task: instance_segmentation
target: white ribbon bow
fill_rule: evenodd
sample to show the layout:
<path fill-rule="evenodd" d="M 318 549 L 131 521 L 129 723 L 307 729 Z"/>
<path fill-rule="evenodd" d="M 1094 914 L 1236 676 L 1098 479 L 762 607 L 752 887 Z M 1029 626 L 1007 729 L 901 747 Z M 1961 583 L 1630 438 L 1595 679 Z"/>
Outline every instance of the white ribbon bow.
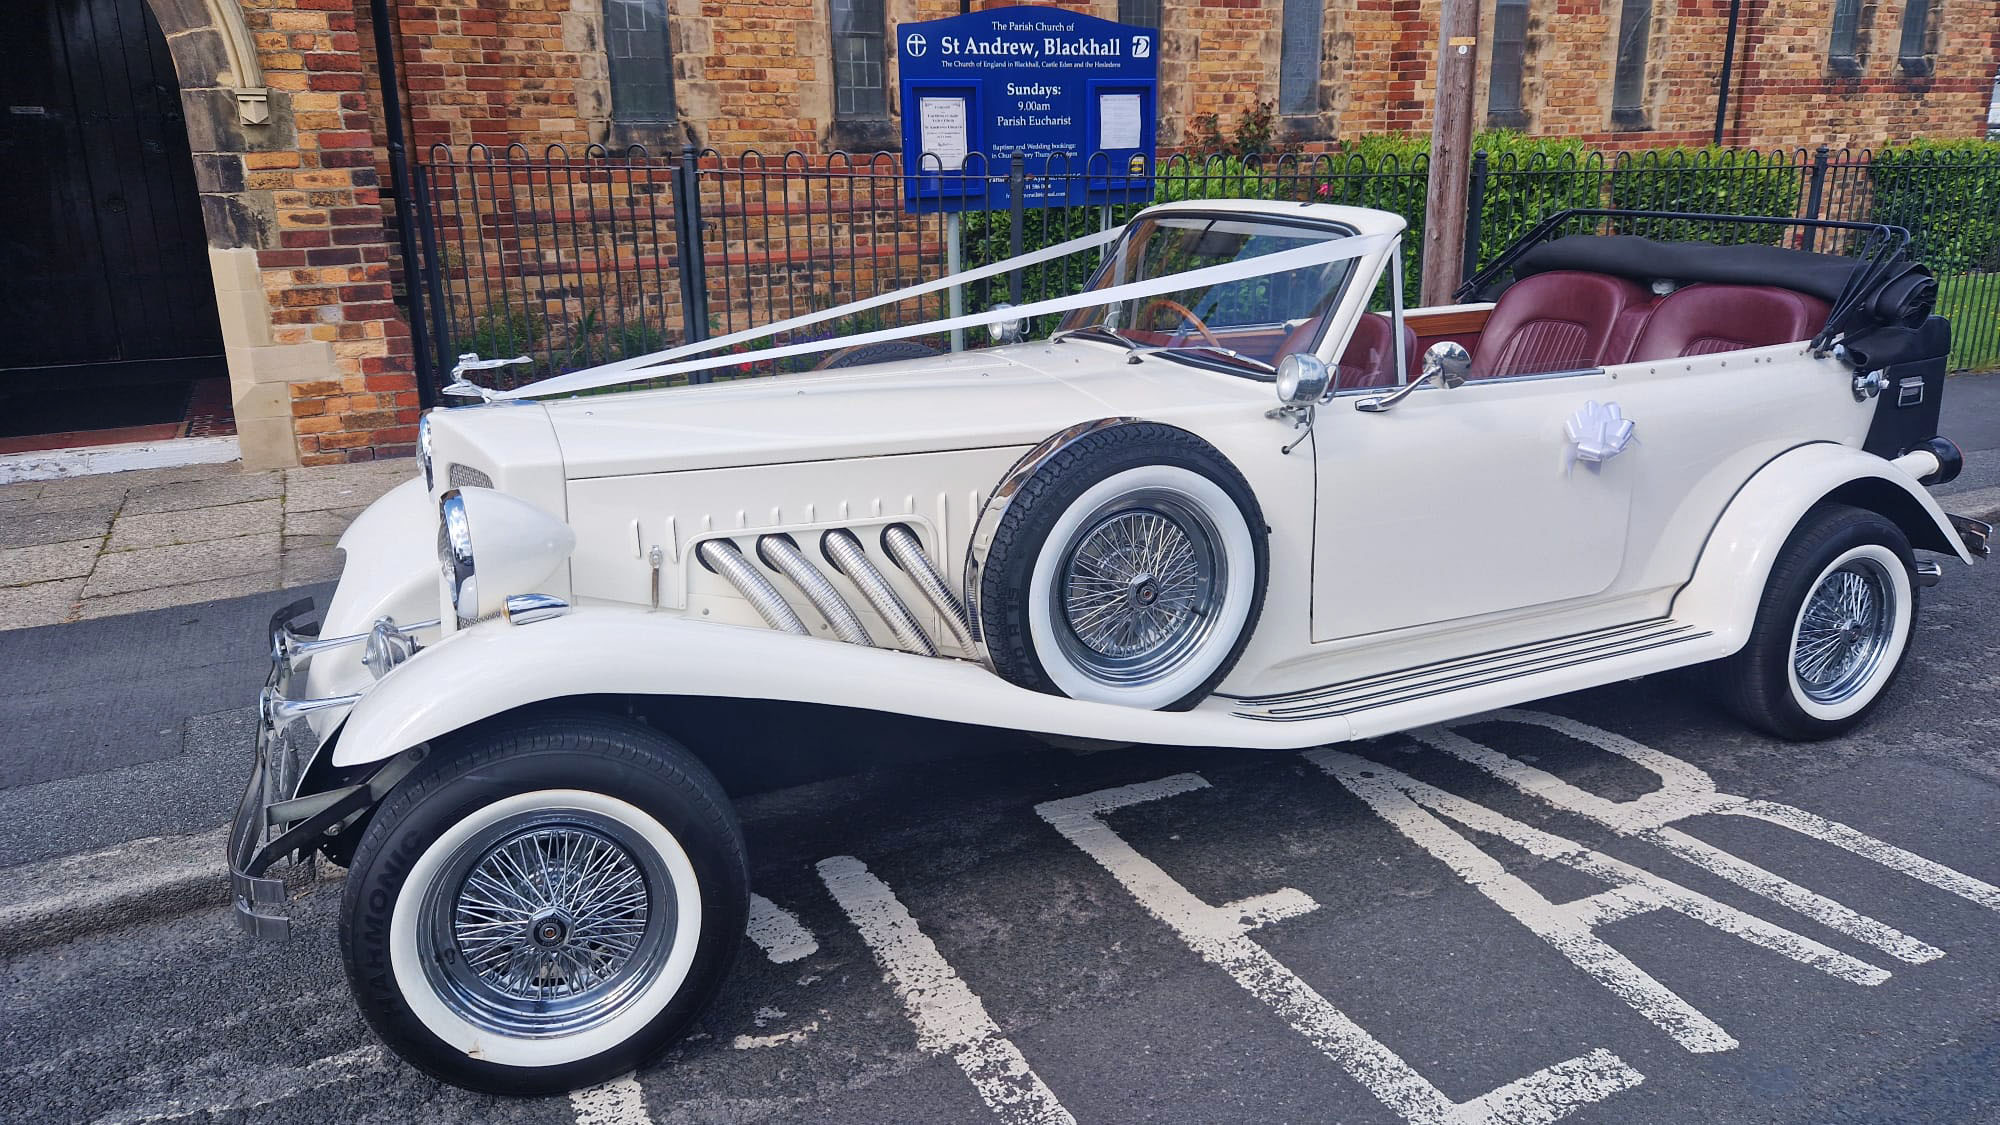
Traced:
<path fill-rule="evenodd" d="M 1602 404 L 1590 399 L 1566 423 L 1566 431 L 1570 446 L 1570 463 L 1580 461 L 1597 464 L 1610 460 L 1625 449 L 1633 437 L 1636 423 L 1624 418 L 1618 404 Z"/>

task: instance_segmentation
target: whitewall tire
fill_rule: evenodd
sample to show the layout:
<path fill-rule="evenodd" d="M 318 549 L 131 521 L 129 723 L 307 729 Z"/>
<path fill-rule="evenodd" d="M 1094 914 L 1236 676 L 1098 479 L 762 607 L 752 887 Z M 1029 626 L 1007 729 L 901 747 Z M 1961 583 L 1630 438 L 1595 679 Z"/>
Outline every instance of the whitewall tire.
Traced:
<path fill-rule="evenodd" d="M 1913 581 L 1914 558 L 1907 537 L 1893 522 L 1875 512 L 1831 503 L 1809 511 L 1775 559 L 1749 640 L 1737 654 L 1708 668 L 1719 701 L 1747 723 L 1786 739 L 1811 740 L 1834 737 L 1856 726 L 1882 700 L 1907 656 L 1918 609 L 1917 587 Z"/>
<path fill-rule="evenodd" d="M 740 833 L 717 783 L 683 748 L 643 726 L 592 714 L 550 716 L 440 749 L 384 802 L 357 848 L 346 891 L 342 935 L 351 986 L 366 1017 L 387 1042 L 412 1063 L 447 1081 L 497 1093 L 549 1092 L 576 1088 L 627 1072 L 668 1046 L 712 995 L 743 931 L 748 879 Z"/>
<path fill-rule="evenodd" d="M 984 643 L 997 671 L 1013 683 L 1069 697 L 1147 709 L 1185 709 L 1205 698 L 1235 662 L 1258 619 L 1267 575 L 1266 528 L 1247 482 L 1217 451 L 1189 433 L 1158 424 L 1130 423 L 1088 433 L 1038 467 L 1018 489 L 1000 522 L 981 569 L 978 605 Z"/>

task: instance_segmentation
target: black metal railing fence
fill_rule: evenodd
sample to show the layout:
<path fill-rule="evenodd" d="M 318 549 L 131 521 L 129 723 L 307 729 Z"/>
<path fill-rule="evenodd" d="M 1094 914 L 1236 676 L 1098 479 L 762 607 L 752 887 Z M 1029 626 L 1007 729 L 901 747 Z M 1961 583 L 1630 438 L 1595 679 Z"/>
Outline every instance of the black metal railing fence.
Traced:
<path fill-rule="evenodd" d="M 1030 201 L 1068 198 L 1081 181 L 1106 182 L 1102 163 L 981 159 L 941 176 L 1006 204 L 949 215 L 908 213 L 903 207 L 904 169 L 898 155 L 723 154 L 690 148 L 662 157 L 641 148 L 530 151 L 516 147 L 431 150 L 415 178 L 424 257 L 410 311 L 425 317 L 435 354 L 419 358 L 430 386 L 440 386 L 456 354 L 527 355 L 533 362 L 506 375 L 508 385 L 800 316 L 1112 227 L 1154 202 L 1231 198 L 1346 204 L 1395 212 L 1422 234 L 1429 167 L 1423 154 L 1173 154 L 1156 164 L 1150 191 L 1114 190 L 1105 204 L 1039 207 Z M 1549 214 L 1577 207 L 1885 222 L 1911 230 L 1913 251 L 1940 278 L 1940 311 L 1954 318 L 1954 367 L 2000 367 L 2000 157 L 1817 149 L 1475 154 L 1470 173 L 1462 280 Z M 1077 254 L 971 284 L 956 297 L 942 291 L 787 334 L 784 343 L 838 337 L 1079 292 L 1096 267 L 1095 255 Z M 1670 238 L 1751 238 L 1831 252 L 1830 233 L 1793 225 L 1700 226 L 1656 220 L 1627 232 Z M 825 357 L 696 373 L 697 382 L 808 367 Z M 1420 236 L 1405 239 L 1406 288 L 1413 295 L 1421 285 Z M 767 338 L 737 344 L 739 353 L 772 342 Z M 1045 333 L 1054 317 L 1030 326 Z"/>

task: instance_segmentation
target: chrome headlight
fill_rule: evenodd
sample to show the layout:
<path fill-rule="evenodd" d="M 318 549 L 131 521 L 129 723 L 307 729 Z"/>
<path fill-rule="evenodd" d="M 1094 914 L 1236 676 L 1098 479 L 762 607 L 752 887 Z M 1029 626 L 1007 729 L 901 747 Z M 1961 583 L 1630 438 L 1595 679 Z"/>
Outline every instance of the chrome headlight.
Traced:
<path fill-rule="evenodd" d="M 575 547 L 575 534 L 567 524 L 521 499 L 493 489 L 469 486 L 447 490 L 440 501 L 439 561 L 448 599 L 461 626 L 501 613 L 509 596 L 528 593 L 558 570 Z M 478 565 L 474 560 L 474 527 L 480 544 Z"/>
<path fill-rule="evenodd" d="M 427 492 L 434 489 L 433 452 L 433 443 L 431 427 L 431 414 L 427 412 L 420 417 L 417 441 L 417 453 Z"/>
<path fill-rule="evenodd" d="M 460 490 L 446 492 L 441 501 L 441 519 L 438 548 L 441 573 L 446 585 L 447 596 L 461 624 L 468 624 L 477 619 L 477 585 L 469 519 L 464 498 Z"/>

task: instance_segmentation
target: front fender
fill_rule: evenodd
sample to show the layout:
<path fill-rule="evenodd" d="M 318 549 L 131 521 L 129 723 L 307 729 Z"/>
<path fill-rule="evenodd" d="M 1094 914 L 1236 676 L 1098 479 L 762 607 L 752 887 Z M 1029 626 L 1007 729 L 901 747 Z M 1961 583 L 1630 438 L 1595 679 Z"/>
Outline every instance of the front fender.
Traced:
<path fill-rule="evenodd" d="M 380 617 L 389 616 L 404 624 L 438 617 L 441 601 L 435 552 L 436 515 L 422 478 L 414 478 L 390 490 L 357 516 L 337 542 L 345 557 L 340 581 L 320 623 L 323 638 L 366 633 Z M 314 697 L 338 696 L 362 690 L 373 680 L 360 662 L 360 645 L 320 653 L 309 664 L 304 695 Z M 323 737 L 338 720 L 338 712 L 321 712 L 312 716 L 315 731 Z"/>
<path fill-rule="evenodd" d="M 1281 749 L 1344 740 L 1350 731 L 1344 719 L 1293 724 L 1256 723 L 1236 717 L 1226 708 L 1157 712 L 1046 695 L 1015 686 L 980 666 L 756 628 L 697 621 L 635 608 L 585 607 L 557 619 L 517 626 L 496 619 L 465 629 L 424 650 L 377 683 L 352 709 L 334 751 L 333 765 L 344 767 L 376 761 L 486 718 L 536 702 L 587 695 L 642 695 L 757 699 L 820 704 L 1108 741 Z"/>
<path fill-rule="evenodd" d="M 1973 561 L 1941 507 L 1913 477 L 1881 457 L 1836 443 L 1816 443 L 1793 448 L 1764 465 L 1736 494 L 1709 535 L 1692 578 L 1675 599 L 1673 616 L 1710 627 L 1735 652 L 1747 639 L 1775 559 L 1807 510 L 1831 498 L 1880 511 L 1903 527 L 1914 546 L 1954 554 L 1969 565 Z"/>

